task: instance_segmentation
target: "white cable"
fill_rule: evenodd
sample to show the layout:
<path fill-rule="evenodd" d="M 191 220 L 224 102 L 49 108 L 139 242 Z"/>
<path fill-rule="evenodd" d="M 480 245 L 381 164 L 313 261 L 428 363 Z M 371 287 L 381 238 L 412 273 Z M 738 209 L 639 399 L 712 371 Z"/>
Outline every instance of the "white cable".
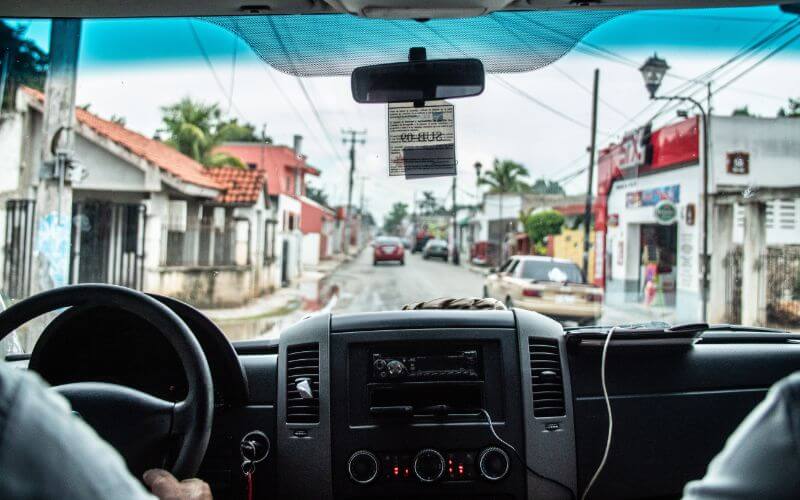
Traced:
<path fill-rule="evenodd" d="M 613 421 L 610 399 L 608 393 L 606 381 L 606 365 L 607 351 L 612 335 L 616 329 L 616 326 L 609 329 L 603 348 L 601 358 L 601 383 L 603 395 L 607 410 L 608 420 L 608 429 L 606 445 L 601 461 L 583 493 L 580 500 L 585 500 L 590 490 L 602 471 L 607 461 L 612 441 Z"/>

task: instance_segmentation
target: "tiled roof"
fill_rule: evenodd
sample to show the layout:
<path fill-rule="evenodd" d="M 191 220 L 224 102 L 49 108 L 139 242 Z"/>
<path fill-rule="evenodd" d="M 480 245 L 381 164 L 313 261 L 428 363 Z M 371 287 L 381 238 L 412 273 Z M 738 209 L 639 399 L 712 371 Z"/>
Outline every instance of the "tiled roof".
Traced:
<path fill-rule="evenodd" d="M 120 124 L 105 120 L 81 108 L 76 108 L 76 118 L 78 122 L 90 128 L 99 135 L 105 137 L 134 154 L 157 166 L 163 170 L 186 182 L 207 188 L 220 189 L 220 184 L 211 176 L 203 165 L 183 154 L 166 144 L 128 129 Z M 45 94 L 37 90 L 22 85 L 21 89 L 30 96 L 43 103 Z"/>
<path fill-rule="evenodd" d="M 258 201 L 259 195 L 264 188 L 266 178 L 263 171 L 255 169 L 246 169 L 235 167 L 218 167 L 208 169 L 207 172 L 213 179 L 225 189 L 225 192 L 217 197 L 216 201 L 223 203 L 240 204 L 252 204 Z"/>

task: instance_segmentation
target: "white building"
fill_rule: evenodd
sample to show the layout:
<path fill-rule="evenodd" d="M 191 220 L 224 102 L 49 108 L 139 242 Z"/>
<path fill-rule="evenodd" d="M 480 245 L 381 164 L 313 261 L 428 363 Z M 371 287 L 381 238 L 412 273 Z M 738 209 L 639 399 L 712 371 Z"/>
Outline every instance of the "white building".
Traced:
<path fill-rule="evenodd" d="M 57 273 L 41 277 L 34 272 L 36 211 L 35 207 L 42 153 L 42 113 L 44 97 L 42 93 L 22 86 L 17 95 L 16 109 L 0 124 L 0 142 L 9 155 L 0 168 L 0 234 L 4 235 L 0 261 L 3 271 L 1 289 L 13 297 L 24 297 L 37 288 L 84 282 L 112 283 L 172 296 L 202 307 L 237 306 L 274 288 L 277 274 L 274 243 L 269 231 L 276 217 L 268 197 L 265 172 L 232 168 L 208 169 L 163 143 L 81 109 L 76 110 L 74 155 L 85 168 L 86 176 L 72 185 L 72 208 L 64 217 L 71 222 L 71 237 L 64 255 L 55 256 L 69 261 Z M 31 287 L 33 279 L 51 280 L 43 286 Z"/>
<path fill-rule="evenodd" d="M 595 279 L 606 286 L 606 303 L 620 305 L 631 303 L 674 308 L 674 321 L 696 321 L 702 317 L 702 259 L 703 207 L 702 132 L 695 117 L 651 132 L 642 129 L 600 152 L 598 172 L 598 196 L 595 211 L 599 258 Z M 708 251 L 710 257 L 708 303 L 708 320 L 716 322 L 727 321 L 734 304 L 741 317 L 733 320 L 751 324 L 765 324 L 766 299 L 742 300 L 741 293 L 731 289 L 733 261 L 727 260 L 737 246 L 744 244 L 745 261 L 741 270 L 742 288 L 752 290 L 747 282 L 756 279 L 766 289 L 767 273 L 756 270 L 751 261 L 765 254 L 767 246 L 783 247 L 800 244 L 800 120 L 784 118 L 715 117 L 710 121 L 708 190 L 709 194 Z"/>

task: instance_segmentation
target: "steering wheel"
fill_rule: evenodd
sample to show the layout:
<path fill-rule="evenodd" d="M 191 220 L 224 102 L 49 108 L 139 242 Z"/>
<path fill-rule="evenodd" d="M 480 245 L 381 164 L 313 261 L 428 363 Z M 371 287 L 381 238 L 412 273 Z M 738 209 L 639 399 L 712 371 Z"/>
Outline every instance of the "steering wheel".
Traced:
<path fill-rule="evenodd" d="M 213 416 L 213 385 L 209 367 L 199 343 L 186 325 L 171 309 L 154 299 L 137 291 L 119 286 L 98 284 L 82 284 L 68 286 L 46 291 L 22 300 L 0 314 L 0 340 L 28 321 L 48 312 L 67 307 L 93 305 L 118 308 L 139 316 L 153 325 L 168 341 L 176 351 L 186 377 L 188 388 L 186 398 L 178 403 L 164 400 L 134 389 L 115 384 L 95 382 L 79 382 L 57 386 L 52 389 L 69 399 L 73 409 L 122 455 L 132 473 L 139 476 L 148 468 L 163 467 L 168 455 L 177 451 L 171 471 L 179 480 L 195 476 L 203 459 L 210 438 Z"/>

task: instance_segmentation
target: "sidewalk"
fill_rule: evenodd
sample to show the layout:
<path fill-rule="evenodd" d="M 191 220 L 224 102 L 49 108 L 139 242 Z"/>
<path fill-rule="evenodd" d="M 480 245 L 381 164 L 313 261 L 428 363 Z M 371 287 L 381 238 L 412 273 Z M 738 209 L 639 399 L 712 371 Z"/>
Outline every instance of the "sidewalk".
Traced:
<path fill-rule="evenodd" d="M 279 317 L 290 313 L 299 308 L 302 303 L 302 292 L 295 287 L 278 288 L 271 294 L 257 298 L 244 305 L 231 308 L 205 309 L 200 311 L 214 321 L 225 321 L 255 319 L 270 317 Z"/>
<path fill-rule="evenodd" d="M 224 322 L 266 319 L 277 320 L 296 311 L 308 303 L 309 297 L 309 284 L 316 283 L 324 280 L 350 258 L 341 255 L 337 255 L 329 259 L 321 261 L 314 269 L 305 269 L 303 274 L 287 287 L 278 289 L 267 295 L 259 297 L 241 306 L 226 308 L 203 309 L 201 312 L 214 321 Z"/>

